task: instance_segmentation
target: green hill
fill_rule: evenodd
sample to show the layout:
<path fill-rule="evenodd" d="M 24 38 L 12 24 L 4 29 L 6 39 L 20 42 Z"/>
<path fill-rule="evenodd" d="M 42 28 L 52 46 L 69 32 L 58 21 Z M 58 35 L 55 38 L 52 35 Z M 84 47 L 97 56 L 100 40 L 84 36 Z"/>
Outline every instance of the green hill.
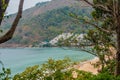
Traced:
<path fill-rule="evenodd" d="M 6 43 L 5 44 L 12 46 L 13 45 L 22 44 L 19 46 L 28 45 L 32 45 L 37 44 L 44 41 L 48 41 L 52 39 L 58 35 L 63 32 L 69 32 L 82 33 L 89 27 L 86 25 L 81 25 L 75 22 L 75 20 L 69 15 L 72 13 L 74 13 L 81 16 L 90 16 L 90 13 L 92 10 L 93 9 L 84 3 L 83 2 L 79 2 L 71 0 L 52 0 L 52 1 L 40 3 L 37 3 L 35 6 L 24 11 L 23 10 L 23 14 L 22 18 L 19 23 L 17 29 L 13 38 L 14 39 L 12 39 Z M 2 25 L 3 29 L 4 32 L 9 29 L 10 26 L 12 21 L 14 20 L 15 14 L 11 14 L 13 15 L 9 15 L 9 18 L 6 18 Z M 4 46 L 4 44 L 3 45 L 0 46 Z"/>

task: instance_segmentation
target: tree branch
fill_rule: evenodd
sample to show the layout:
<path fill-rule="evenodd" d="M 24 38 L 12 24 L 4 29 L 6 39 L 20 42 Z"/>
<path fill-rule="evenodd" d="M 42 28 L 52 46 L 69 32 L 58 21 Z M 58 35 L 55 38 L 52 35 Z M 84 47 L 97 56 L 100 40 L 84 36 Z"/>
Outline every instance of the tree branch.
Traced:
<path fill-rule="evenodd" d="M 82 20 L 82 21 L 84 24 L 88 24 L 94 27 L 103 32 L 107 33 L 111 33 L 112 31 L 111 30 L 107 30 L 103 28 L 101 28 L 101 27 L 97 25 L 92 22 L 87 21 L 76 16 L 73 16 L 73 18 L 77 20 L 77 21 Z"/>
<path fill-rule="evenodd" d="M 1 37 L 0 38 L 0 43 L 3 43 L 11 39 L 12 38 L 15 31 L 18 23 L 20 19 L 22 16 L 22 12 L 24 0 L 20 0 L 18 11 L 17 15 L 14 21 L 13 22 L 12 26 L 11 27 L 7 33 Z"/>
<path fill-rule="evenodd" d="M 101 31 L 106 33 L 110 33 L 112 31 L 108 30 L 107 30 L 103 28 L 102 28 L 95 24 L 87 21 L 84 21 L 84 23 L 88 24 L 95 27 L 96 28 Z"/>
<path fill-rule="evenodd" d="M 80 48 L 76 47 L 72 48 L 74 47 L 70 47 L 64 48 L 66 47 L 61 47 L 62 49 L 69 50 L 82 51 L 89 53 L 92 55 L 97 56 L 95 57 L 99 56 L 90 50 L 84 49 L 86 48 Z M 74 48 L 75 48 L 75 49 L 74 50 Z"/>
<path fill-rule="evenodd" d="M 95 53 L 91 51 L 86 49 L 81 49 L 80 47 L 80 51 L 85 51 L 83 52 L 91 53 L 89 54 L 96 56 L 97 57 L 99 56 Z"/>
<path fill-rule="evenodd" d="M 107 8 L 109 7 L 102 5 L 98 4 L 94 4 L 90 2 L 87 0 L 77 0 L 79 1 L 83 1 L 90 5 L 91 6 L 95 8 L 98 8 L 104 11 L 112 13 L 112 11 Z"/>

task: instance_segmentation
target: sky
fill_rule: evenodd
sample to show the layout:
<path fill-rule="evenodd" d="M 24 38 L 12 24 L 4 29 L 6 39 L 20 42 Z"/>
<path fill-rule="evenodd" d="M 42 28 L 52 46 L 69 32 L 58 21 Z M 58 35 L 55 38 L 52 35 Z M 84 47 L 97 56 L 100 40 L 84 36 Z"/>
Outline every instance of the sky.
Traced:
<path fill-rule="evenodd" d="M 20 0 L 10 0 L 10 2 L 6 12 L 8 14 L 12 14 L 17 12 L 19 3 Z M 36 3 L 40 2 L 51 1 L 49 0 L 24 0 L 24 7 L 23 8 L 24 10 L 29 8 L 35 5 Z"/>

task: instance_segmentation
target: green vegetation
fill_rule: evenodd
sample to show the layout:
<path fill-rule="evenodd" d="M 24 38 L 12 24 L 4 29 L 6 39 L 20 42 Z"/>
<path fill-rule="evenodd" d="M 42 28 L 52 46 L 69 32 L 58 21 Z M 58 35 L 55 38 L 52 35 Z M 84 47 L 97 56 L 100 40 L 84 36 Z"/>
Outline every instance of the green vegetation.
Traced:
<path fill-rule="evenodd" d="M 91 15 L 92 15 L 92 18 L 88 17 L 83 17 L 80 15 L 74 14 L 70 15 L 81 23 L 83 24 L 84 23 L 94 27 L 95 28 L 89 29 L 88 30 L 84 36 L 83 40 L 81 41 L 76 39 L 75 40 L 73 35 L 71 38 L 67 39 L 66 40 L 62 42 L 61 41 L 59 42 L 65 45 L 66 46 L 70 46 L 68 47 L 72 46 L 73 48 L 73 46 L 81 49 L 81 50 L 89 52 L 89 53 L 94 55 L 98 57 L 101 60 L 95 65 L 100 66 L 101 66 L 101 70 L 102 72 L 105 68 L 106 67 L 104 66 L 109 66 L 109 68 L 107 67 L 107 69 L 108 69 L 110 73 L 115 74 L 113 73 L 119 74 L 120 72 L 118 71 L 120 71 L 118 67 L 120 65 L 119 60 L 120 58 L 118 58 L 119 56 L 117 52 L 117 57 L 116 59 L 116 54 L 115 52 L 118 51 L 119 47 L 118 49 L 120 43 L 118 43 L 120 39 L 118 39 L 119 34 L 118 33 L 120 30 L 119 31 L 115 30 L 115 25 L 117 28 L 119 21 L 117 20 L 120 20 L 112 17 L 116 17 L 111 14 L 113 13 L 108 13 L 110 12 L 105 9 L 107 8 L 102 8 L 96 5 L 98 5 L 103 6 L 108 8 L 109 6 L 112 10 L 110 10 L 110 11 L 114 10 L 112 6 L 110 6 L 111 4 L 113 5 L 117 5 L 111 2 L 113 1 L 114 2 L 113 0 L 107 1 L 109 0 L 101 1 L 97 0 L 93 0 L 94 3 L 92 4 L 91 2 L 91 4 L 85 0 L 85 2 L 91 5 L 94 9 Z M 113 50 L 112 52 L 110 48 L 112 48 L 114 49 L 114 53 Z M 115 72 L 115 66 L 117 66 L 116 70 Z M 115 21 L 118 21 L 118 23 L 115 23 Z M 114 14 L 116 14 L 115 11 Z M 106 5 L 107 3 L 108 5 Z M 118 12 L 117 14 L 119 14 Z M 117 36 L 117 40 L 116 38 Z M 117 42 L 117 46 L 116 44 Z M 116 65 L 115 63 L 116 61 Z M 119 72 L 116 72 L 117 71 Z"/>
<path fill-rule="evenodd" d="M 9 44 L 12 43 L 16 44 L 21 43 L 19 44 L 27 45 L 32 44 L 33 46 L 35 42 L 40 43 L 42 41 L 48 41 L 52 39 L 63 32 L 70 32 L 79 33 L 83 33 L 90 27 L 87 25 L 80 25 L 79 23 L 75 22 L 74 17 L 73 19 L 70 15 L 71 13 L 75 13 L 75 14 L 83 16 L 87 16 L 91 17 L 90 14 L 90 13 L 92 10 L 92 8 L 90 7 L 84 7 L 74 6 L 77 4 L 75 4 L 71 6 L 64 6 L 56 9 L 48 10 L 43 13 L 37 13 L 37 15 L 33 16 L 34 15 L 33 12 L 39 10 L 40 7 L 41 9 L 41 6 L 46 6 L 50 3 L 48 2 L 44 3 L 40 3 L 36 4 L 36 6 L 23 12 L 23 17 L 18 25 L 18 30 L 17 28 L 16 33 L 13 38 L 8 42 Z M 6 20 L 10 21 L 3 24 L 4 28 L 4 32 L 10 27 L 12 19 L 13 19 L 14 15 L 12 15 Z M 28 14 L 28 12 L 30 13 L 32 14 Z M 27 13 L 25 12 L 27 11 Z"/>
<path fill-rule="evenodd" d="M 26 70 L 24 72 L 17 74 L 12 78 L 9 77 L 10 73 L 10 70 L 7 70 L 3 69 L 4 72 L 0 74 L 0 79 L 5 80 L 11 80 L 9 79 L 16 80 L 120 80 L 120 79 L 119 75 L 118 77 L 116 77 L 108 72 L 107 71 L 103 72 L 98 73 L 100 74 L 94 75 L 91 73 L 83 71 L 78 70 L 73 68 L 74 63 L 69 60 L 71 59 L 67 58 L 66 58 L 62 60 L 56 60 L 50 59 L 45 63 L 41 65 L 34 65 L 36 66 L 26 68 Z"/>
<path fill-rule="evenodd" d="M 36 5 L 34 6 L 39 7 L 46 5 L 49 1 L 45 1 L 47 2 L 42 2 L 41 4 L 41 2 L 36 4 Z"/>
<path fill-rule="evenodd" d="M 28 24 L 27 22 L 28 25 L 32 27 L 31 24 L 32 26 L 34 22 L 35 23 L 34 26 L 34 27 L 38 28 L 37 27 L 41 29 L 42 30 L 44 31 L 40 32 L 39 31 L 39 35 L 43 36 L 46 38 L 42 40 L 47 40 L 45 39 L 49 40 L 52 39 L 56 36 L 63 32 L 70 32 L 81 33 L 87 28 L 89 27 L 83 28 L 82 28 L 79 26 L 80 25 L 73 22 L 74 20 L 71 16 L 70 18 L 70 13 L 75 13 L 82 16 L 84 15 L 88 15 L 90 14 L 86 12 L 91 10 L 91 8 L 89 8 L 85 10 L 84 8 L 80 10 L 76 8 L 72 7 L 63 7 L 65 8 L 55 9 L 51 11 L 49 11 L 41 15 L 39 15 L 31 19 L 31 22 L 30 20 Z M 85 14 L 81 13 L 83 12 L 84 9 Z"/>
<path fill-rule="evenodd" d="M 10 69 L 8 69 L 2 68 L 2 71 L 0 73 L 0 80 L 10 80 L 11 79 L 10 75 L 11 73 Z"/>
<path fill-rule="evenodd" d="M 13 80 L 35 80 L 39 79 L 44 80 L 64 80 L 65 79 L 70 80 L 71 73 L 68 72 L 71 70 L 67 70 L 70 66 L 71 65 L 71 61 L 70 60 L 66 58 L 67 59 L 60 60 L 56 60 L 56 61 L 52 59 L 50 59 L 45 63 L 41 66 L 35 65 L 37 66 L 29 67 L 23 72 L 14 76 Z"/>
<path fill-rule="evenodd" d="M 99 38 L 96 43 L 95 37 L 96 38 L 97 37 L 93 36 L 91 37 L 92 39 L 92 41 L 90 40 L 95 45 L 94 50 L 96 49 L 96 50 L 101 52 L 104 56 L 104 53 L 108 53 L 107 54 L 111 53 L 111 55 L 109 56 L 112 56 L 113 58 L 115 54 L 115 56 L 116 57 L 112 59 L 115 61 L 115 71 L 112 72 L 114 72 L 116 76 L 120 75 L 120 26 L 119 28 L 120 24 L 120 17 L 119 13 L 120 9 L 119 4 L 120 6 L 120 1 L 118 0 L 101 0 L 103 1 L 97 0 L 93 0 L 93 4 L 88 3 L 90 2 L 84 1 L 89 4 L 95 9 L 92 13 L 94 23 L 90 24 L 92 23 L 87 20 L 84 21 L 91 25 L 95 27 L 99 32 L 99 33 L 103 33 L 99 35 L 101 36 L 101 35 L 104 37 L 99 37 Z M 113 56 L 112 54 L 109 49 L 111 47 L 115 48 L 116 52 L 117 53 L 114 53 L 114 55 Z M 103 6 L 102 8 L 97 5 Z M 102 57 L 101 55 L 100 57 Z M 114 37 L 115 36 L 117 37 Z M 105 39 L 107 40 L 104 40 Z"/>
<path fill-rule="evenodd" d="M 33 35 L 39 30 L 39 36 L 43 37 L 44 36 L 45 37 L 41 39 L 44 41 L 48 41 L 54 37 L 55 36 L 62 32 L 70 32 L 79 33 L 83 33 L 83 32 L 82 30 L 79 30 L 79 24 L 75 24 L 73 23 L 74 19 L 81 23 L 89 24 L 89 25 L 95 27 L 86 31 L 84 31 L 86 33 L 84 37 L 84 40 L 80 42 L 74 38 L 72 37 L 71 37 L 63 42 L 64 45 L 67 46 L 77 47 L 94 55 L 98 57 L 99 58 L 99 62 L 94 65 L 95 67 L 100 66 L 101 66 L 101 68 L 98 74 L 96 75 L 86 72 L 77 70 L 73 68 L 73 63 L 68 59 L 61 60 L 57 60 L 49 59 L 46 64 L 45 62 L 42 66 L 37 65 L 32 67 L 28 67 L 24 72 L 17 74 L 13 77 L 13 80 L 39 80 L 37 79 L 46 80 L 120 80 L 120 30 L 120 15 L 120 10 L 119 6 L 120 2 L 117 0 L 93 0 L 93 4 L 88 2 L 87 0 L 83 0 L 94 8 L 94 10 L 92 13 L 92 17 L 88 14 L 84 14 L 83 16 L 83 13 L 88 13 L 85 11 L 91 11 L 92 9 L 87 8 L 87 10 L 84 8 L 80 10 L 78 8 L 70 7 L 65 7 L 48 11 L 46 13 L 29 18 L 28 22 L 23 22 L 25 23 L 20 25 L 25 26 L 22 29 L 26 30 L 26 32 L 21 33 L 25 35 L 24 37 L 18 37 L 17 43 L 21 39 L 19 38 L 23 38 L 23 40 L 28 38 L 28 39 L 32 37 L 32 33 Z M 3 73 L 1 73 L 1 78 L 9 80 L 10 69 L 9 71 L 7 68 L 7 70 L 3 68 Z M 114 48 L 117 52 L 116 55 L 110 50 L 110 48 Z M 31 35 L 30 36 L 27 32 L 27 30 L 32 30 Z M 34 42 L 35 44 L 39 41 L 30 40 L 30 42 Z M 88 25 L 85 25 L 85 29 L 88 29 Z M 28 42 L 24 41 L 23 41 L 25 45 Z M 39 37 L 34 37 L 32 38 L 36 39 Z M 19 30 L 20 33 L 23 30 Z M 34 29 L 36 28 L 40 28 L 41 29 Z M 37 6 L 39 6 L 38 3 Z M 62 43 L 61 40 L 60 43 Z M 114 44 L 116 43 L 117 45 Z"/>

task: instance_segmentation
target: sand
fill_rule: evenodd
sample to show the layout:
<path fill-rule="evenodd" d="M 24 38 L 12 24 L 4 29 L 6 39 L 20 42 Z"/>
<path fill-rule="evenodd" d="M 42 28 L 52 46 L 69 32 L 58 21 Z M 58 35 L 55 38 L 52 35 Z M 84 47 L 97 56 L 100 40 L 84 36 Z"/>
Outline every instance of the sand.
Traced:
<path fill-rule="evenodd" d="M 75 70 L 76 69 L 85 71 L 90 72 L 93 74 L 97 74 L 98 72 L 98 68 L 95 68 L 93 64 L 94 64 L 100 60 L 96 57 L 94 59 L 82 62 L 79 63 L 81 64 L 74 65 Z"/>
<path fill-rule="evenodd" d="M 94 74 L 98 74 L 98 70 L 99 72 L 100 68 L 95 68 L 93 64 L 94 64 L 100 60 L 98 59 L 100 58 L 96 57 L 94 59 L 82 62 L 78 63 L 80 64 L 74 65 L 75 70 L 76 69 L 81 70 L 93 73 Z M 116 50 L 114 47 L 111 47 L 109 48 L 112 54 L 111 53 L 110 59 L 111 59 L 115 58 Z M 106 61 L 108 59 L 107 55 L 106 57 L 105 55 Z"/>

